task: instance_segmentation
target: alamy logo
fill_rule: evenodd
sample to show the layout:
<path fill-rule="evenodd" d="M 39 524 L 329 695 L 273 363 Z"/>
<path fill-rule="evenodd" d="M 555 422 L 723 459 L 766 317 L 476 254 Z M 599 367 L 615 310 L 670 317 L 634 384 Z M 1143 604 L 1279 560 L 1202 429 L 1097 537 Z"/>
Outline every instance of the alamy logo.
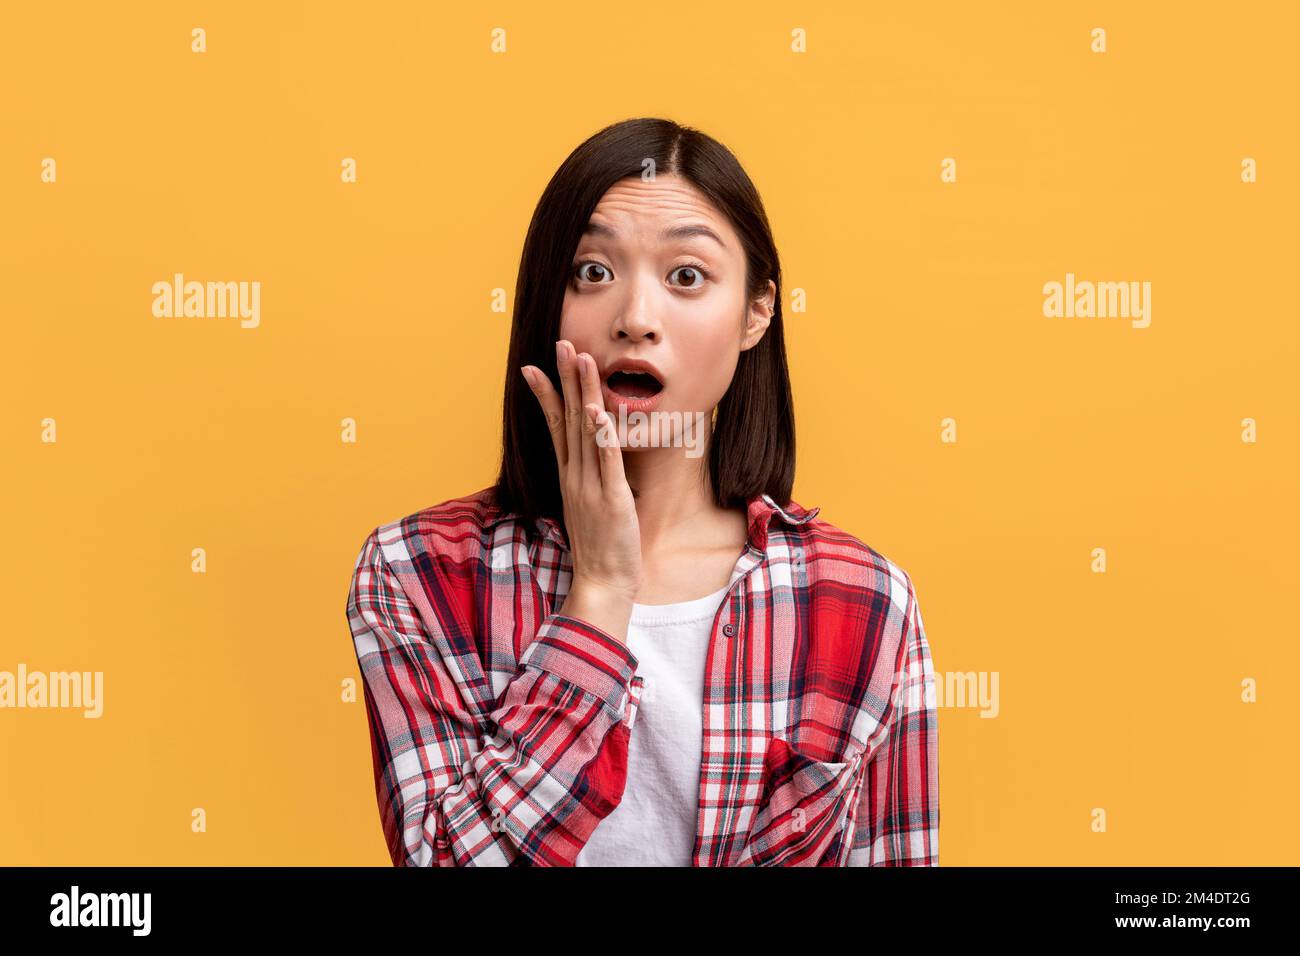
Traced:
<path fill-rule="evenodd" d="M 609 422 L 598 429 L 595 438 L 600 447 L 685 447 L 687 458 L 698 458 L 703 454 L 705 438 L 709 433 L 710 423 L 704 412 L 659 411 L 655 410 L 648 412 L 638 411 L 628 412 L 626 406 L 619 404 L 617 420 L 609 416 Z"/>
<path fill-rule="evenodd" d="M 239 317 L 241 328 L 256 328 L 260 323 L 260 281 L 209 281 L 205 283 L 192 280 L 186 282 L 182 273 L 175 273 L 171 282 L 161 280 L 154 283 L 151 290 L 154 296 L 152 314 L 156 317 L 216 318 Z"/>
<path fill-rule="evenodd" d="M 1064 284 L 1053 280 L 1043 286 L 1043 316 L 1051 318 L 1130 318 L 1133 328 L 1147 328 L 1151 321 L 1151 283 L 1132 281 L 1076 281 L 1074 273 L 1067 272 Z"/>
<path fill-rule="evenodd" d="M 100 718 L 103 712 L 103 672 L 28 672 L 25 664 L 19 663 L 17 673 L 0 670 L 0 708 L 82 708 L 84 718 Z"/>
<path fill-rule="evenodd" d="M 151 930 L 151 893 L 92 893 L 81 895 L 78 885 L 72 885 L 70 893 L 56 893 L 51 898 L 50 925 L 57 927 L 87 927 L 132 926 L 134 936 L 148 936 Z"/>
<path fill-rule="evenodd" d="M 996 718 L 1000 711 L 999 693 L 1000 671 L 981 671 L 977 672 L 937 672 L 934 687 L 937 707 L 979 709 L 981 718 Z"/>

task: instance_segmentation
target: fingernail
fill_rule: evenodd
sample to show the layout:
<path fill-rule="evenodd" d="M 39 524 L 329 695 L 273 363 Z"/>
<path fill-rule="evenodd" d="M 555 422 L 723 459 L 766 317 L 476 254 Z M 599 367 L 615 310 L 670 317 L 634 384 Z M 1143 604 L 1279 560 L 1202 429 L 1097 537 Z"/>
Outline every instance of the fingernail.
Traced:
<path fill-rule="evenodd" d="M 529 368 L 525 366 L 526 367 L 520 367 L 521 373 L 530 387 L 534 387 L 533 379 Z"/>
<path fill-rule="evenodd" d="M 562 345 L 562 340 L 557 340 L 556 345 L 556 355 L 557 365 L 560 360 L 563 354 Z"/>

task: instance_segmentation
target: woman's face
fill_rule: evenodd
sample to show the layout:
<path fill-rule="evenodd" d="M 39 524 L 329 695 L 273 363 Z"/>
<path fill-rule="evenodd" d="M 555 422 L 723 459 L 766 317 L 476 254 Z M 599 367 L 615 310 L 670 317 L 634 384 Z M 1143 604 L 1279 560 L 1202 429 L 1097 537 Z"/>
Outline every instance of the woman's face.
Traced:
<path fill-rule="evenodd" d="M 746 262 L 740 239 L 727 221 L 694 187 L 677 175 L 661 175 L 649 182 L 635 176 L 616 183 L 601 198 L 577 247 L 563 303 L 559 336 L 594 358 L 604 387 L 605 406 L 617 426 L 621 405 L 624 411 L 703 413 L 705 423 L 730 384 L 740 352 L 758 343 L 771 318 L 776 284 L 770 281 L 766 296 L 751 303 L 745 294 Z M 611 365 L 626 358 L 650 363 L 662 388 L 644 378 L 611 372 Z"/>

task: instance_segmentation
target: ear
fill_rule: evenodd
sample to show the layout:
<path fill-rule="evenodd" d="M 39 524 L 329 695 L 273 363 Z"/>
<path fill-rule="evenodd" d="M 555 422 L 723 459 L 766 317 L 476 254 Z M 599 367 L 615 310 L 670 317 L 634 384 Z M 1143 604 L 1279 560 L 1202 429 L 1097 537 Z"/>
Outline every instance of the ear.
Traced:
<path fill-rule="evenodd" d="M 741 352 L 751 348 L 760 341 L 775 315 L 776 295 L 776 286 L 774 280 L 769 280 L 767 294 L 751 301 L 747 310 L 745 327 L 740 348 Z"/>

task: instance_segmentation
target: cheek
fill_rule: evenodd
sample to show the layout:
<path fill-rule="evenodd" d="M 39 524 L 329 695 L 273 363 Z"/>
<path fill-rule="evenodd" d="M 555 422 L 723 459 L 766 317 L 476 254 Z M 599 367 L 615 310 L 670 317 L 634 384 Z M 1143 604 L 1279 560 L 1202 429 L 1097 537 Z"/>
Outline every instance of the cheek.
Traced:
<path fill-rule="evenodd" d="M 581 300 L 566 293 L 557 338 L 571 342 L 577 352 L 592 351 L 592 343 L 596 341 L 600 317 L 584 306 Z"/>
<path fill-rule="evenodd" d="M 688 395 L 682 395 L 686 403 L 695 408 L 713 407 L 730 385 L 738 359 L 740 338 L 739 319 L 689 325 L 679 330 L 676 352 L 687 370 L 684 380 L 690 383 Z"/>

